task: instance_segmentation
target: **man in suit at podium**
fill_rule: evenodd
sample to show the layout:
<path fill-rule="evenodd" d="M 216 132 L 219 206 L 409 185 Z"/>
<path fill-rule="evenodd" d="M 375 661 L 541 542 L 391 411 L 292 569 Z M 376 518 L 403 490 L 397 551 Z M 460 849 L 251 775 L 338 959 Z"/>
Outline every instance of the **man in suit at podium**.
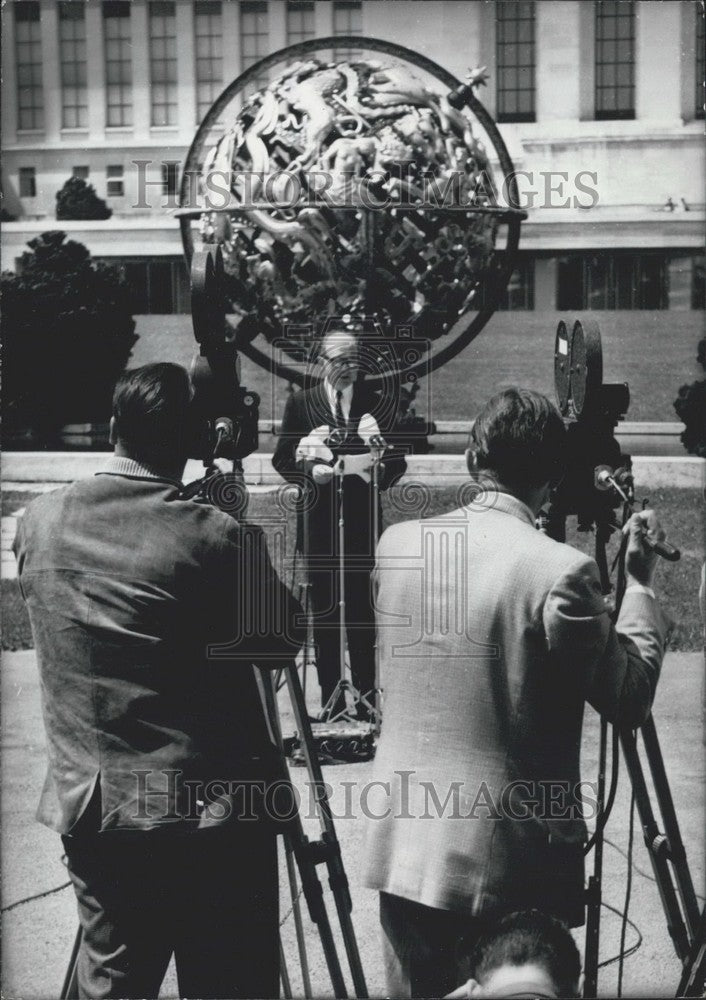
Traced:
<path fill-rule="evenodd" d="M 353 687 L 364 696 L 373 691 L 375 679 L 375 627 L 370 585 L 376 541 L 374 531 L 376 502 L 380 524 L 380 503 L 372 484 L 371 437 L 387 432 L 395 417 L 394 408 L 360 378 L 361 358 L 358 337 L 343 327 L 329 330 L 322 340 L 318 357 L 323 378 L 312 388 L 291 395 L 286 405 L 279 440 L 273 456 L 273 467 L 287 480 L 300 486 L 302 492 L 298 506 L 297 547 L 307 558 L 319 680 L 323 707 L 330 700 L 340 676 L 339 539 L 338 497 L 339 477 L 334 471 L 335 460 L 344 455 L 350 471 L 343 475 L 343 489 L 345 622 Z M 407 466 L 403 456 L 392 456 L 379 463 L 379 488 L 385 490 L 402 474 Z M 313 458 L 303 459 L 301 442 L 319 441 L 321 446 L 307 453 Z M 357 711 L 360 718 L 368 718 L 368 708 L 359 704 Z M 335 709 L 345 708 L 341 701 Z"/>

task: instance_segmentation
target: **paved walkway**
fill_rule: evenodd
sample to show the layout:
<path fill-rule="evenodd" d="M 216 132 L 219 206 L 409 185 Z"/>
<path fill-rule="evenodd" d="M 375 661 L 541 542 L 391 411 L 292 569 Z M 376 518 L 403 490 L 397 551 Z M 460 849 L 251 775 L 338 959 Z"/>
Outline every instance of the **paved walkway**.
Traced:
<path fill-rule="evenodd" d="M 34 821 L 34 811 L 43 780 L 45 756 L 37 673 L 33 651 L 4 654 L 2 668 L 2 906 L 54 889 L 67 881 L 57 836 Z M 706 785 L 701 702 L 703 657 L 693 654 L 668 654 L 655 706 L 655 716 L 674 798 L 697 890 L 704 894 L 704 793 Z M 17 906 L 3 916 L 3 997 L 41 998 L 57 996 L 76 926 L 75 906 L 70 890 L 64 889 Z M 376 894 L 361 887 L 362 825 L 358 804 L 361 790 L 370 772 L 369 763 L 325 768 L 325 778 L 332 785 L 334 810 L 343 817 L 346 792 L 352 796 L 353 808 L 336 825 L 352 890 L 354 919 L 371 996 L 384 994 L 378 931 Z M 625 964 L 625 996 L 673 996 L 680 969 L 672 948 L 656 888 L 649 876 L 650 861 L 638 832 L 635 842 L 633 895 L 630 914 L 644 938 L 641 950 Z M 613 907 L 622 908 L 625 890 L 626 861 L 623 853 L 627 845 L 629 786 L 623 769 L 615 807 L 608 826 L 603 899 Z M 305 915 L 312 965 L 312 977 L 315 996 L 331 995 L 325 968 L 313 927 Z M 583 774 L 588 781 L 595 778 L 597 728 L 595 715 L 588 711 L 584 737 Z M 606 960 L 617 952 L 620 930 L 620 919 L 606 909 L 601 930 L 601 955 Z M 615 995 L 616 963 L 601 971 L 600 995 Z M 286 954 L 295 956 L 292 922 L 288 917 L 282 931 Z M 294 769 L 293 776 L 305 804 L 308 800 L 305 770 Z M 175 979 L 170 971 L 161 995 L 175 996 Z M 312 837 L 318 835 L 318 823 L 305 817 L 305 828 Z M 281 915 L 289 911 L 289 899 L 283 889 Z M 301 995 L 294 960 L 293 979 L 296 995 Z M 636 939 L 635 931 L 628 927 L 628 946 Z M 283 710 L 283 722 L 286 727 L 289 715 Z"/>

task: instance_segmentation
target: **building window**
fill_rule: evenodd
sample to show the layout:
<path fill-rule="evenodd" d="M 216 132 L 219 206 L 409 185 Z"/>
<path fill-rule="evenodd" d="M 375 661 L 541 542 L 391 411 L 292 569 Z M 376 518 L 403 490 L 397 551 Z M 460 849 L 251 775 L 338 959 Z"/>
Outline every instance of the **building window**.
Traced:
<path fill-rule="evenodd" d="M 704 81 L 706 69 L 706 42 L 705 31 L 706 13 L 702 4 L 695 4 L 696 28 L 695 36 L 696 40 L 696 76 L 695 117 L 702 120 L 705 115 L 704 107 L 705 99 Z"/>
<path fill-rule="evenodd" d="M 362 35 L 362 3 L 354 0 L 335 0 L 333 7 L 333 35 Z M 348 49 L 337 47 L 334 51 L 336 58 L 350 61 L 361 57 L 361 51 L 356 49 Z"/>
<path fill-rule="evenodd" d="M 268 12 L 268 4 L 263 0 L 248 0 L 241 3 L 241 64 L 243 70 L 247 69 L 268 53 L 269 45 Z M 269 80 L 267 74 L 256 77 L 244 90 L 248 96 L 257 90 L 267 86 Z"/>
<path fill-rule="evenodd" d="M 124 169 L 122 165 L 107 165 L 107 197 L 124 197 Z"/>
<path fill-rule="evenodd" d="M 287 0 L 287 18 L 286 22 L 287 44 L 295 44 L 315 36 L 314 0 Z"/>
<path fill-rule="evenodd" d="M 177 124 L 177 40 L 175 3 L 171 0 L 152 0 L 149 5 L 149 48 L 151 95 L 151 126 L 167 126 Z"/>
<path fill-rule="evenodd" d="M 201 122 L 223 88 L 222 27 L 222 5 L 220 0 L 197 0 L 194 10 L 195 36 L 197 124 Z"/>
<path fill-rule="evenodd" d="M 166 161 L 162 163 L 162 195 L 169 197 L 173 197 L 177 194 L 178 188 L 178 183 L 179 161 Z"/>
<path fill-rule="evenodd" d="M 128 287 L 131 297 L 131 309 L 134 315 L 186 313 L 190 313 L 190 286 L 189 277 L 182 257 L 151 258 L 118 258 L 100 258 L 117 268 Z"/>
<path fill-rule="evenodd" d="M 72 176 L 82 180 L 87 181 L 89 177 L 89 166 L 74 166 L 72 169 Z"/>
<path fill-rule="evenodd" d="M 497 307 L 499 311 L 534 310 L 534 260 L 530 258 L 524 258 L 520 257 Z"/>
<path fill-rule="evenodd" d="M 701 310 L 706 309 L 706 257 L 702 255 L 693 256 L 692 264 L 691 308 Z"/>
<path fill-rule="evenodd" d="M 620 119 L 635 119 L 634 79 L 635 49 L 635 14 L 633 0 L 598 0 L 595 6 L 595 116 L 597 120 Z"/>
<path fill-rule="evenodd" d="M 557 294 L 557 309 L 562 310 L 588 309 L 601 310 L 630 310 L 639 309 L 660 310 L 668 307 L 668 271 L 665 253 L 627 253 L 619 254 L 598 253 L 594 254 L 577 254 L 559 259 Z"/>
<path fill-rule="evenodd" d="M 60 71 L 62 94 L 62 128 L 86 128 L 88 123 L 88 107 L 85 5 L 67 0 L 59 0 L 59 33 Z"/>
<path fill-rule="evenodd" d="M 34 0 L 16 0 L 14 5 L 16 58 L 18 97 L 18 129 L 23 130 L 36 130 L 44 128 L 40 10 L 39 3 Z"/>
<path fill-rule="evenodd" d="M 103 3 L 106 85 L 106 123 L 108 127 L 131 127 L 133 123 L 132 80 L 132 44 L 129 0 L 109 0 Z"/>
<path fill-rule="evenodd" d="M 533 2 L 517 2 L 513 0 L 501 0 L 496 6 L 497 117 L 498 122 L 535 122 L 535 11 Z"/>
<path fill-rule="evenodd" d="M 36 186 L 36 172 L 34 167 L 19 167 L 19 195 L 23 198 L 35 198 L 37 193 Z"/>

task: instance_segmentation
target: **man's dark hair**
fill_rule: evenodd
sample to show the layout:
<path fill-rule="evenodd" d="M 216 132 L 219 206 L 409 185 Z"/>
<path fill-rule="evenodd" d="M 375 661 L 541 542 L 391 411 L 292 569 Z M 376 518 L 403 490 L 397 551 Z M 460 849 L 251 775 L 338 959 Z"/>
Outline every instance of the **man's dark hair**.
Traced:
<path fill-rule="evenodd" d="M 534 963 L 545 969 L 555 986 L 559 997 L 577 997 L 581 967 L 581 962 L 578 949 L 567 926 L 560 920 L 538 910 L 517 911 L 507 915 L 477 941 L 470 958 L 470 971 L 473 978 L 480 984 L 494 971 L 504 966 L 520 966 Z"/>
<path fill-rule="evenodd" d="M 131 457 L 151 467 L 163 468 L 184 460 L 187 455 L 187 437 L 191 419 L 190 412 L 191 388 L 188 372 L 181 366 L 170 363 L 157 363 L 125 371 L 117 381 L 113 396 L 113 414 L 117 436 Z"/>
<path fill-rule="evenodd" d="M 469 448 L 475 456 L 477 468 L 494 473 L 501 482 L 509 486 L 524 486 L 537 487 L 563 475 L 566 456 L 566 429 L 557 408 L 542 394 L 527 389 L 511 388 L 495 394 L 486 404 L 474 422 L 469 441 Z"/>

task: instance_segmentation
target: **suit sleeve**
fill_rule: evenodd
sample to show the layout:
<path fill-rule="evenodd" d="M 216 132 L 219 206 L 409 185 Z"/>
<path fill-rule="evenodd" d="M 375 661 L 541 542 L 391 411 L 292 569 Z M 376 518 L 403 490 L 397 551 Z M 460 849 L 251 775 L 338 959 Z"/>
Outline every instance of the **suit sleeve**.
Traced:
<path fill-rule="evenodd" d="M 654 599 L 642 594 L 626 594 L 617 627 L 611 621 L 602 595 L 597 567 L 592 560 L 586 559 L 559 579 L 548 594 L 543 609 L 543 623 L 551 659 L 563 670 L 570 669 L 584 686 L 586 700 L 606 719 L 615 725 L 637 728 L 646 720 L 650 713 L 660 672 L 669 625 Z"/>
<path fill-rule="evenodd" d="M 293 394 L 289 396 L 285 407 L 280 432 L 272 460 L 273 467 L 286 481 L 298 483 L 301 481 L 301 472 L 297 469 L 296 458 L 296 450 L 300 441 L 307 433 L 301 414 L 298 398 Z"/>
<path fill-rule="evenodd" d="M 235 660 L 265 668 L 277 668 L 292 660 L 303 644 L 306 632 L 303 611 L 272 565 L 264 533 L 258 525 L 240 525 L 233 521 L 226 528 L 217 561 L 215 585 L 213 589 L 215 617 L 211 634 L 215 641 L 208 646 L 208 658 L 214 660 Z"/>
<path fill-rule="evenodd" d="M 393 450 L 382 460 L 379 481 L 379 489 L 386 490 L 392 486 L 405 474 L 407 467 L 406 458 L 404 452 L 400 449 L 395 449 L 393 445 Z"/>

